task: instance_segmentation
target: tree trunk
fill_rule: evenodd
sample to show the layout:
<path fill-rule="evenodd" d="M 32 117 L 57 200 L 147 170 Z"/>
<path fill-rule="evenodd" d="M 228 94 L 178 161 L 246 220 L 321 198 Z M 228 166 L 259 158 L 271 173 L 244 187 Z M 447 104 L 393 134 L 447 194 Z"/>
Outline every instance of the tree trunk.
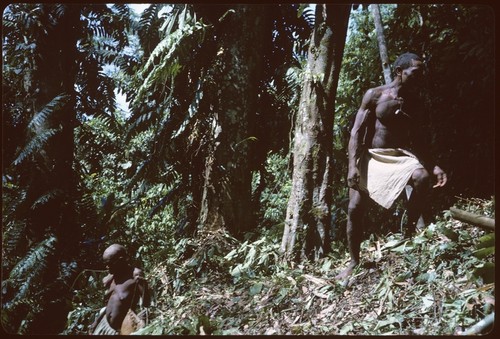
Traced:
<path fill-rule="evenodd" d="M 387 84 L 392 82 L 388 56 L 383 27 L 379 6 L 378 4 L 371 4 L 370 7 L 372 15 L 374 20 L 376 31 L 379 50 L 385 82 Z"/>
<path fill-rule="evenodd" d="M 299 255 L 303 258 L 317 259 L 325 255 L 330 249 L 330 224 L 331 214 L 330 210 L 332 189 L 331 188 L 331 170 L 333 135 L 334 105 L 350 10 L 351 5 L 317 5 L 315 26 L 312 33 L 308 56 L 308 60 L 294 133 L 292 188 L 288 203 L 281 249 L 287 259 Z M 296 244 L 300 244 L 300 253 L 298 249 Z"/>
<path fill-rule="evenodd" d="M 253 117 L 257 109 L 258 80 L 261 69 L 261 57 L 259 53 L 262 40 L 264 12 L 262 6 L 248 5 L 227 6 L 235 11 L 228 11 L 221 23 L 217 33 L 220 39 L 218 56 L 213 66 L 212 73 L 215 80 L 210 97 L 212 109 L 211 114 L 213 135 L 205 162 L 203 190 L 201 200 L 201 208 L 198 222 L 202 230 L 209 231 L 225 227 L 235 236 L 241 235 L 252 227 L 251 190 L 251 173 L 249 161 L 253 137 Z"/>

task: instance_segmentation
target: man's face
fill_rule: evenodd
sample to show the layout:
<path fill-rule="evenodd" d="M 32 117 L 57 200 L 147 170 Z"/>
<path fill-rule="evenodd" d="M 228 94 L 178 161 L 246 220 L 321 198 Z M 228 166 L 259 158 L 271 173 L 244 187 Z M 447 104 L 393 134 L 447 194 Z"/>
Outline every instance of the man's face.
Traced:
<path fill-rule="evenodd" d="M 417 86 L 420 82 L 422 80 L 424 67 L 423 62 L 418 60 L 412 60 L 411 66 L 403 70 L 402 71 L 402 82 L 407 85 L 413 86 Z"/>

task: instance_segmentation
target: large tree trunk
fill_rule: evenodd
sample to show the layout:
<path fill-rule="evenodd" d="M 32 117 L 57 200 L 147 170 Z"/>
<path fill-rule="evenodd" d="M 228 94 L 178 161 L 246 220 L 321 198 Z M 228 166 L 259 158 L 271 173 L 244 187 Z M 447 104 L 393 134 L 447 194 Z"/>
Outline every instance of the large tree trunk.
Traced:
<path fill-rule="evenodd" d="M 227 6 L 235 11 L 228 11 L 222 21 L 217 33 L 220 37 L 218 57 L 211 71 L 215 80 L 210 97 L 212 109 L 211 113 L 213 134 L 205 164 L 203 189 L 199 219 L 201 230 L 208 231 L 226 227 L 233 235 L 241 235 L 252 227 L 251 190 L 251 173 L 249 161 L 253 135 L 252 121 L 257 108 L 258 81 L 261 70 L 261 57 L 260 53 L 262 40 L 264 12 L 262 6 L 248 5 Z"/>
<path fill-rule="evenodd" d="M 316 5 L 316 21 L 309 49 L 307 68 L 304 80 L 299 109 L 296 119 L 294 137 L 292 187 L 287 209 L 281 249 L 287 258 L 299 254 L 296 244 L 300 244 L 300 254 L 304 258 L 318 259 L 330 250 L 330 240 L 331 170 L 333 135 L 334 105 L 350 10 L 351 5 Z"/>
<path fill-rule="evenodd" d="M 385 39 L 380 11 L 379 4 L 371 4 L 370 6 L 375 25 L 379 50 L 382 66 L 384 77 L 385 83 L 388 84 L 392 82 L 389 61 Z"/>

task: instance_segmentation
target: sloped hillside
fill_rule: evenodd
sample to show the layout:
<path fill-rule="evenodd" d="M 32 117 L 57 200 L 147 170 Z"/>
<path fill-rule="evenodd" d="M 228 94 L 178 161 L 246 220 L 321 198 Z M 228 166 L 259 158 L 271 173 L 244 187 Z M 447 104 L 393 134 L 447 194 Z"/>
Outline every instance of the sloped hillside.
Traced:
<path fill-rule="evenodd" d="M 264 235 L 255 242 L 238 243 L 224 233 L 204 235 L 203 243 L 187 242 L 178 244 L 178 256 L 171 255 L 148 273 L 157 303 L 149 310 L 149 324 L 137 334 L 245 334 L 379 335 L 383 334 L 442 335 L 460 334 L 495 311 L 494 269 L 494 233 L 452 218 L 449 211 L 444 211 L 436 221 L 410 239 L 405 239 L 398 233 L 380 237 L 371 236 L 362 245 L 362 266 L 346 281 L 336 281 L 332 278 L 348 263 L 347 251 L 340 244 L 334 252 L 319 262 L 296 265 L 286 265 L 280 262 L 278 253 L 279 243 L 275 238 Z M 464 200 L 458 207 L 478 214 L 494 217 L 494 201 Z M 80 318 L 80 325 L 86 321 L 83 315 L 88 313 L 88 307 L 83 305 L 72 314 L 69 328 L 75 333 L 79 332 L 76 318 Z"/>

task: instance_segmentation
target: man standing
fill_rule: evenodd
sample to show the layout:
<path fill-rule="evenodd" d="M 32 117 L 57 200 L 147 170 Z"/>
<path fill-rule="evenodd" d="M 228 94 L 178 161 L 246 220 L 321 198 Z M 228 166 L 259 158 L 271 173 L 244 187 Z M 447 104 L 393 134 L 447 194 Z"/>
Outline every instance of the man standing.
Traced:
<path fill-rule="evenodd" d="M 408 211 L 407 236 L 415 230 L 417 221 L 421 215 L 425 197 L 429 190 L 430 172 L 436 177 L 437 181 L 433 187 L 443 187 L 447 180 L 445 172 L 438 166 L 430 163 L 426 156 L 426 150 L 422 149 L 422 141 L 415 129 L 424 127 L 416 125 L 412 102 L 416 99 L 416 92 L 423 74 L 423 63 L 420 57 L 412 53 L 404 53 L 394 62 L 395 79 L 389 84 L 370 89 L 365 93 L 360 107 L 356 115 L 348 146 L 348 173 L 349 199 L 347 229 L 347 236 L 351 260 L 347 268 L 338 275 L 336 279 L 342 279 L 350 275 L 359 262 L 359 253 L 363 230 L 363 220 L 369 198 L 386 208 L 390 208 L 407 184 L 414 187 L 407 207 Z"/>

